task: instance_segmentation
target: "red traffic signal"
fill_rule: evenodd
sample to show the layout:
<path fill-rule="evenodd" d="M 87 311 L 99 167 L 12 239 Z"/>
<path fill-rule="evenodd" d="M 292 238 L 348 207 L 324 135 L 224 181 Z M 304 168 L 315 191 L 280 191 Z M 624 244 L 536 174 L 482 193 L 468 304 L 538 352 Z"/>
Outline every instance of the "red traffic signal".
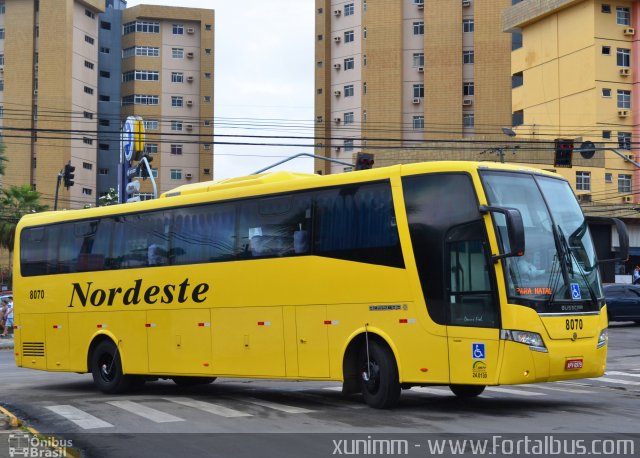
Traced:
<path fill-rule="evenodd" d="M 574 146 L 574 141 L 567 139 L 556 139 L 554 143 L 555 154 L 554 163 L 554 167 L 563 167 L 568 168 L 572 167 L 572 158 Z"/>
<path fill-rule="evenodd" d="M 357 153 L 355 163 L 355 170 L 362 170 L 371 169 L 374 164 L 374 155 L 369 153 Z"/>

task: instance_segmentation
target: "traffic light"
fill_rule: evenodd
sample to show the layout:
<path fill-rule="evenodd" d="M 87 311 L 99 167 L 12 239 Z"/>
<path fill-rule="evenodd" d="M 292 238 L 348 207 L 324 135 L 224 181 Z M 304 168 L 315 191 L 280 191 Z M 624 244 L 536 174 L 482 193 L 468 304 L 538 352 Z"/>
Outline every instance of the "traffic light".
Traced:
<path fill-rule="evenodd" d="M 73 172 L 74 172 L 76 167 L 71 165 L 70 161 L 69 163 L 65 164 L 64 168 L 63 177 L 64 185 L 67 189 L 72 186 L 74 185 L 74 178 L 75 176 Z"/>
<path fill-rule="evenodd" d="M 574 141 L 569 139 L 556 139 L 554 144 L 555 152 L 554 167 L 563 167 L 568 168 L 572 167 L 572 158 L 574 146 Z"/>
<path fill-rule="evenodd" d="M 140 158 L 141 163 L 140 161 L 139 165 L 140 169 L 140 175 L 138 175 L 144 179 L 145 179 L 150 177 L 147 168 L 147 164 L 149 164 L 149 169 L 150 167 L 150 163 L 151 163 L 153 159 L 150 155 L 146 154 Z M 146 165 L 143 159 L 146 159 Z"/>
<path fill-rule="evenodd" d="M 374 155 L 369 153 L 357 153 L 355 163 L 355 170 L 362 170 L 371 169 L 374 164 Z"/>

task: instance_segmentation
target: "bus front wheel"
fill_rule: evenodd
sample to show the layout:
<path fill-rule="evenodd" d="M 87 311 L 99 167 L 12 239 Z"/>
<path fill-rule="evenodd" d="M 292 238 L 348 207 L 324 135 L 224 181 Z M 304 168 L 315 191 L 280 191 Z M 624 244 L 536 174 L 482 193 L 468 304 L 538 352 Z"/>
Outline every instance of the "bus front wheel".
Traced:
<path fill-rule="evenodd" d="M 401 389 L 396 361 L 392 351 L 385 345 L 375 340 L 371 340 L 368 345 L 368 353 L 366 343 L 361 350 L 359 361 L 359 377 L 361 386 L 361 390 L 365 401 L 370 407 L 381 409 L 392 408 L 398 403 L 400 395 Z"/>
<path fill-rule="evenodd" d="M 484 390 L 486 386 L 480 385 L 450 385 L 451 390 L 457 397 L 462 398 L 471 398 L 479 396 Z"/>
<path fill-rule="evenodd" d="M 114 394 L 121 393 L 129 389 L 133 380 L 132 376 L 128 376 L 123 374 L 120 352 L 114 342 L 110 340 L 104 340 L 97 344 L 92 353 L 91 358 L 91 369 L 94 382 L 98 389 L 106 394 Z"/>

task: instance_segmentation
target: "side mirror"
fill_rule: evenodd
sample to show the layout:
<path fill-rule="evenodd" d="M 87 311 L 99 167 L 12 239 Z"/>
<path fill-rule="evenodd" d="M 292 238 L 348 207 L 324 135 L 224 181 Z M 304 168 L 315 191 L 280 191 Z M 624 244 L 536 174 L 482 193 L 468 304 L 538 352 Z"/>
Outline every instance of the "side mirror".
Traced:
<path fill-rule="evenodd" d="M 479 210 L 482 214 L 491 213 L 499 213 L 505 215 L 506 224 L 506 228 L 510 252 L 492 256 L 493 261 L 495 262 L 500 259 L 508 257 L 523 256 L 525 252 L 525 239 L 523 219 L 519 210 L 515 208 L 490 206 L 480 205 Z"/>
<path fill-rule="evenodd" d="M 610 259 L 598 260 L 598 263 L 603 263 L 621 261 L 626 261 L 629 256 L 629 235 L 625 223 L 618 218 L 589 216 L 585 218 L 588 224 L 605 224 L 615 226 L 619 237 L 619 257 Z"/>

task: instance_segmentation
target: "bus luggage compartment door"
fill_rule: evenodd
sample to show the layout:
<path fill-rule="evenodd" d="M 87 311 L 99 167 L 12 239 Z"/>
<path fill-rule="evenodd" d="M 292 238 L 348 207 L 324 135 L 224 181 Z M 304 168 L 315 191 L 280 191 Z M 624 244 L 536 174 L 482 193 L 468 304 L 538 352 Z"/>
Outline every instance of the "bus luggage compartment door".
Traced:
<path fill-rule="evenodd" d="M 68 314 L 64 313 L 54 313 L 46 316 L 45 321 L 45 331 L 47 347 L 46 357 L 48 370 L 64 370 L 69 369 L 69 335 Z"/>
<path fill-rule="evenodd" d="M 451 384 L 479 384 L 483 385 L 492 384 L 497 380 L 500 342 L 498 329 L 448 326 L 450 380 Z"/>

